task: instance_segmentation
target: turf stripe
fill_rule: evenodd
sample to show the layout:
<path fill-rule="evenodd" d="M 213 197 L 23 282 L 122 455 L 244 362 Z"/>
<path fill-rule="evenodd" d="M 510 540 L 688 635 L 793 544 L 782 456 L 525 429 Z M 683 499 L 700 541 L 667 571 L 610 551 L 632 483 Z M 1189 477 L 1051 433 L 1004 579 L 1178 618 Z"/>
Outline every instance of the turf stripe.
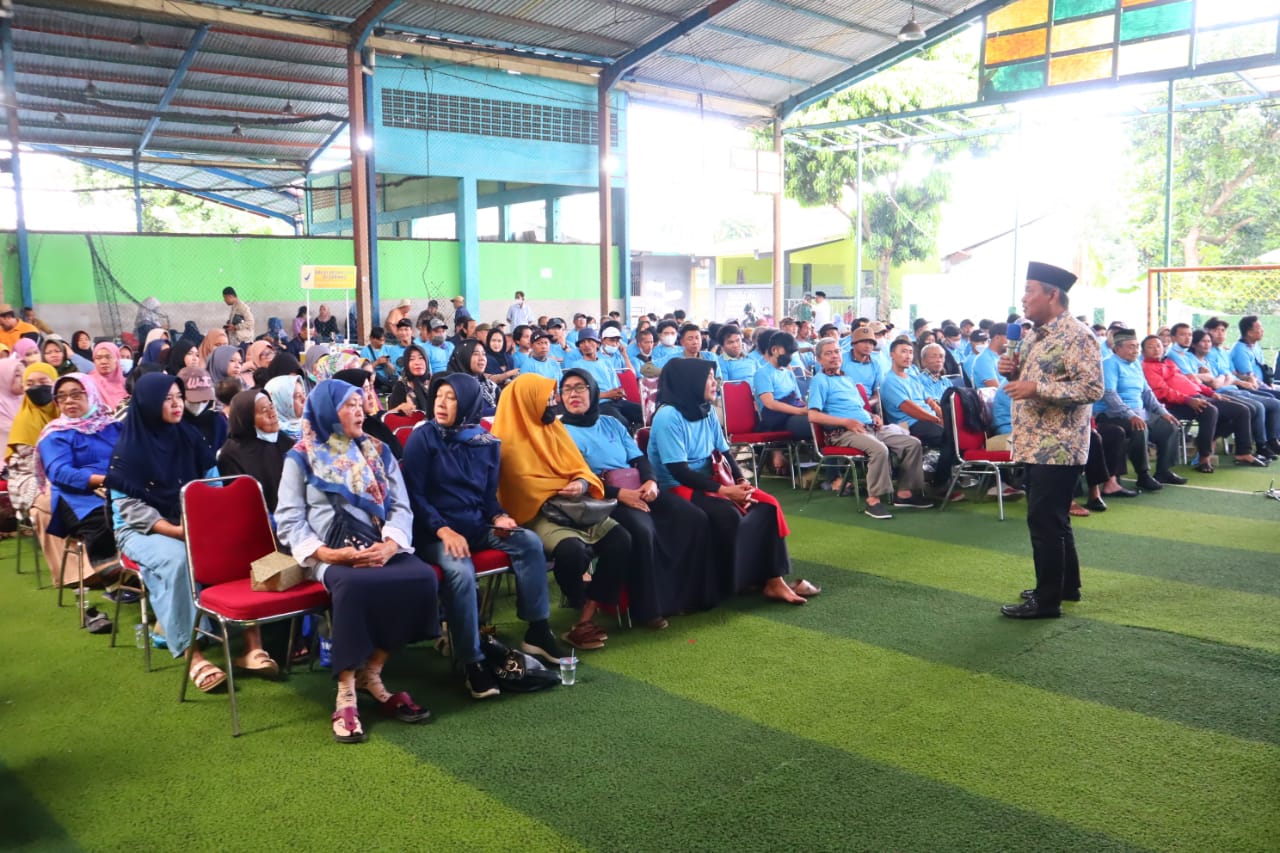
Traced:
<path fill-rule="evenodd" d="M 750 720 L 958 786 L 975 793 L 1134 843 L 1166 848 L 1217 850 L 1272 850 L 1280 846 L 1280 818 L 1274 808 L 1274 793 L 1280 778 L 1280 749 L 1176 725 L 955 668 L 921 661 L 910 656 L 752 616 L 715 614 L 695 620 L 686 637 L 614 645 L 596 664 Z M 1028 641 L 1052 633 L 1054 625 L 1026 625 Z M 777 682 L 766 673 L 775 673 L 788 685 L 791 701 L 781 700 Z"/>
<path fill-rule="evenodd" d="M 736 686 L 729 683 L 717 709 L 603 669 L 614 651 L 582 654 L 579 685 L 533 696 L 510 696 L 477 705 L 451 690 L 432 702 L 441 714 L 430 739 L 404 727 L 385 734 L 456 776 L 598 850 L 996 850 L 1009 847 L 1011 827 L 1020 838 L 1034 838 L 1037 849 L 1104 850 L 1127 847 L 1123 843 L 1035 812 L 1021 809 L 805 737 L 740 718 L 731 707 Z M 609 645 L 631 643 L 658 662 L 683 658 L 680 640 L 666 642 L 651 632 L 622 631 Z M 438 660 L 425 662 L 435 683 L 441 668 Z M 753 678 L 778 686 L 767 672 Z M 696 661 L 697 678 L 710 676 Z"/>
<path fill-rule="evenodd" d="M 932 520 L 926 517 L 907 518 L 890 533 L 886 524 L 874 530 L 792 516 L 789 544 L 793 557 L 821 562 L 827 559 L 832 541 L 851 541 L 846 568 L 912 583 L 917 583 L 997 601 L 1012 601 L 1018 591 L 1034 582 L 1028 557 L 999 550 L 952 545 L 939 554 L 919 553 L 919 533 Z M 1275 597 L 1205 587 L 1114 571 L 1090 564 L 1082 568 L 1086 599 L 1072 611 L 1080 616 L 1125 625 L 1132 625 L 1280 653 L 1280 621 Z M 1025 528 L 1001 528 L 992 530 L 993 547 L 1000 548 L 1015 535 L 1025 541 Z M 1095 556 L 1086 550 L 1082 555 L 1086 561 Z M 915 554 L 917 559 L 904 560 L 904 554 Z"/>
<path fill-rule="evenodd" d="M 0 845 L 7 850 L 39 851 L 44 850 L 73 851 L 82 849 L 67 835 L 66 831 L 20 781 L 12 769 L 0 762 L 0 814 L 5 816 Z"/>
<path fill-rule="evenodd" d="M 1081 619 L 1064 619 L 1045 631 L 1035 631 L 1030 642 L 1023 626 L 998 617 L 988 602 L 965 595 L 810 563 L 797 563 L 794 573 L 823 585 L 823 596 L 802 609 L 761 606 L 758 599 L 738 598 L 727 607 L 899 651 L 919 658 L 1006 678 L 1019 683 L 1238 737 L 1280 744 L 1280 725 L 1271 709 L 1280 693 L 1280 658 L 1262 651 L 1210 643 L 1179 635 Z"/>
<path fill-rule="evenodd" d="M 1210 544 L 1228 547 L 1237 551 L 1254 551 L 1274 554 L 1280 545 L 1276 525 L 1253 519 L 1225 516 L 1209 515 L 1199 511 L 1188 511 L 1153 507 L 1148 504 L 1131 508 L 1131 503 L 1090 516 L 1087 522 L 1079 522 L 1081 529 L 1088 532 L 1103 531 L 1142 535 L 1164 542 L 1195 545 Z M 1117 499 L 1108 504 L 1118 504 L 1121 500 Z"/>

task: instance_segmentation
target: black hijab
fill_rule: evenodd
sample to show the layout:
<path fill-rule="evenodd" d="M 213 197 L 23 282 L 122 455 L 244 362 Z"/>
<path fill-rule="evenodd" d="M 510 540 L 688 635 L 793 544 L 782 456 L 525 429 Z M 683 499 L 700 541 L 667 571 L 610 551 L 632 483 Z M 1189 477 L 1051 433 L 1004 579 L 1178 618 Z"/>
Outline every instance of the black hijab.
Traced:
<path fill-rule="evenodd" d="M 193 343 L 198 348 L 203 341 L 204 336 L 200 331 L 195 321 L 189 320 L 184 323 L 184 329 L 179 340 Z"/>
<path fill-rule="evenodd" d="M 250 389 L 236 394 L 227 410 L 229 436 L 218 455 L 218 461 L 222 474 L 242 473 L 251 476 L 261 484 L 269 513 L 274 512 L 278 501 L 278 493 L 285 457 L 294 444 L 294 440 L 281 431 L 274 443 L 259 439 L 255 423 L 255 413 L 257 398 L 270 399 L 262 390 Z"/>
<path fill-rule="evenodd" d="M 507 336 L 502 330 L 494 328 L 487 332 L 485 338 L 485 352 L 487 360 L 485 372 L 491 375 L 495 375 L 507 372 L 514 367 L 512 356 L 507 351 Z M 495 352 L 492 347 L 494 336 L 500 337 L 501 343 L 499 349 Z"/>
<path fill-rule="evenodd" d="M 294 376 L 304 377 L 305 373 L 301 364 L 293 354 L 284 350 L 278 350 L 275 356 L 266 368 L 260 368 L 265 374 L 264 385 L 272 379 L 282 376 L 296 375 Z"/>
<path fill-rule="evenodd" d="M 427 399 L 427 386 L 430 376 L 430 361 L 422 347 L 417 344 L 413 344 L 405 348 L 404 354 L 401 359 L 401 374 L 403 381 L 412 397 L 415 406 L 418 410 L 429 414 Z M 409 356 L 415 350 L 422 358 L 426 372 L 421 376 L 414 376 L 409 373 Z"/>
<path fill-rule="evenodd" d="M 711 404 L 705 398 L 705 387 L 708 374 L 715 369 L 715 363 L 707 360 L 676 358 L 668 362 L 661 371 L 659 379 L 658 405 L 671 405 L 688 421 L 704 420 L 710 414 Z"/>
<path fill-rule="evenodd" d="M 168 522 L 177 523 L 181 520 L 180 491 L 182 486 L 205 475 L 217 463 L 214 453 L 196 428 L 186 423 L 171 424 L 163 420 L 164 399 L 174 387 L 184 390 L 176 377 L 161 373 L 151 373 L 140 377 L 135 385 L 121 433 L 114 448 L 105 485 L 154 507 Z"/>
<path fill-rule="evenodd" d="M 178 372 L 185 367 L 185 357 L 192 349 L 198 349 L 199 344 L 194 344 L 189 341 L 181 338 L 179 341 L 172 345 L 167 358 L 166 365 L 166 371 L 172 375 L 176 376 Z"/>
<path fill-rule="evenodd" d="M 588 387 L 589 397 L 589 407 L 583 414 L 572 414 L 566 408 L 561 419 L 564 424 L 582 427 L 593 427 L 599 419 L 599 402 L 600 394 L 598 385 L 593 376 L 587 371 L 581 368 L 570 368 L 563 372 L 560 382 L 560 388 L 568 377 L 574 376 L 584 381 Z"/>
<path fill-rule="evenodd" d="M 481 349 L 488 356 L 487 350 L 482 348 L 482 344 L 478 340 L 468 339 L 457 344 L 446 367 L 449 372 L 462 373 L 478 378 L 480 377 L 471 369 L 471 362 L 473 355 L 477 349 Z"/>

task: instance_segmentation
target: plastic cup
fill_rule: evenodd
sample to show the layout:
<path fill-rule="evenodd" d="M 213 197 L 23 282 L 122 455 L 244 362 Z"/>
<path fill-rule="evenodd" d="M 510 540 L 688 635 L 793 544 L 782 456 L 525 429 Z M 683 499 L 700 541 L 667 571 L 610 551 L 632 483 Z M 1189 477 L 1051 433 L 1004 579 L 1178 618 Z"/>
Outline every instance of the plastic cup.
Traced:
<path fill-rule="evenodd" d="M 147 637 L 146 638 L 147 626 L 141 623 L 136 623 L 134 629 L 135 646 L 139 649 L 145 649 Z"/>
<path fill-rule="evenodd" d="M 560 670 L 562 683 L 567 686 L 575 685 L 576 681 L 576 672 L 578 661 L 575 655 L 570 657 L 560 658 Z"/>

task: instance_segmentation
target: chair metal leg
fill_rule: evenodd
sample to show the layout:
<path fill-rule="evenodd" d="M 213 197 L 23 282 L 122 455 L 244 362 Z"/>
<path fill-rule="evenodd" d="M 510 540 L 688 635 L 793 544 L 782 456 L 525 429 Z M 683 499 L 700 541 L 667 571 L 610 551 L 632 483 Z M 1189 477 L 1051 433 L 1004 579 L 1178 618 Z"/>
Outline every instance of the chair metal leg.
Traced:
<path fill-rule="evenodd" d="M 229 644 L 229 635 L 226 622 L 219 616 L 219 623 L 222 635 L 222 642 L 226 665 L 227 683 L 232 721 L 232 737 L 238 737 L 241 733 L 238 720 L 238 710 L 234 680 L 234 666 Z"/>
<path fill-rule="evenodd" d="M 145 584 L 140 582 L 143 588 L 143 592 L 140 601 L 140 620 L 143 627 L 144 645 L 144 661 L 145 671 L 149 673 L 152 669 L 151 663 L 152 645 L 150 626 L 150 620 L 148 614 L 148 604 L 149 598 L 145 589 Z"/>
<path fill-rule="evenodd" d="M 297 631 L 298 617 L 290 618 L 290 627 L 286 652 L 285 663 L 283 669 L 286 674 L 291 674 L 294 644 Z"/>
<path fill-rule="evenodd" d="M 961 465 L 956 465 L 953 469 L 953 474 L 939 509 L 940 512 L 945 510 L 956 487 L 961 471 Z"/>
<path fill-rule="evenodd" d="M 999 515 L 999 521 L 1005 520 L 1004 507 L 1003 482 L 999 466 L 996 466 L 994 470 L 998 503 Z"/>
<path fill-rule="evenodd" d="M 185 656 L 186 663 L 183 669 L 179 699 L 180 703 L 185 701 L 185 694 L 193 666 L 193 659 L 198 633 L 198 627 L 201 614 L 199 610 L 196 611 L 196 621 L 191 633 L 190 641 Z"/>

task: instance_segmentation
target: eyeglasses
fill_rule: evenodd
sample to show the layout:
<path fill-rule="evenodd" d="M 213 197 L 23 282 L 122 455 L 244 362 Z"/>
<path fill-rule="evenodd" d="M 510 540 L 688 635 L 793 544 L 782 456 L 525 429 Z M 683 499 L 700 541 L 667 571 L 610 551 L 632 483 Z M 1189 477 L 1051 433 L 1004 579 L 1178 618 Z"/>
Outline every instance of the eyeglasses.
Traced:
<path fill-rule="evenodd" d="M 87 393 L 83 391 L 73 391 L 62 394 L 55 395 L 54 400 L 60 404 L 75 401 L 82 401 L 87 399 Z"/>
<path fill-rule="evenodd" d="M 562 394 L 583 394 L 588 393 L 588 386 L 581 384 L 574 384 L 572 385 L 566 385 L 562 386 L 561 391 Z"/>

